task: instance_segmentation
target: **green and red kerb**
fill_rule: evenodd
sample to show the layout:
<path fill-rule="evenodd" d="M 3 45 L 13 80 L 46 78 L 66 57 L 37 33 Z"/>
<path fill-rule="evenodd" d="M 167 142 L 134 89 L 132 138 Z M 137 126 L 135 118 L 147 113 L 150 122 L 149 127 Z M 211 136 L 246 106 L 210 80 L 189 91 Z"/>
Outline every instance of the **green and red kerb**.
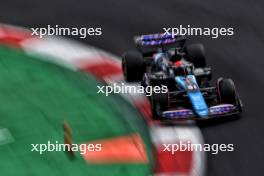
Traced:
<path fill-rule="evenodd" d="M 110 169 L 107 175 L 118 175 L 118 169 L 127 175 L 144 175 L 151 171 L 153 164 L 155 163 L 155 173 L 165 175 L 175 174 L 190 175 L 202 175 L 204 168 L 204 154 L 190 151 L 184 152 L 177 152 L 173 155 L 169 152 L 163 152 L 163 143 L 179 143 L 179 140 L 184 141 L 190 141 L 194 143 L 202 143 L 203 141 L 198 128 L 163 126 L 156 121 L 151 120 L 150 105 L 147 99 L 141 95 L 130 95 L 123 98 L 116 96 L 109 98 L 97 95 L 96 91 L 88 95 L 93 97 L 91 101 L 94 105 L 92 109 L 81 114 L 94 118 L 94 121 L 87 122 L 87 125 L 80 120 L 73 121 L 68 119 L 71 124 L 74 124 L 72 128 L 81 129 L 89 129 L 86 136 L 82 130 L 78 131 L 80 138 L 79 143 L 93 143 L 99 141 L 107 146 L 105 151 L 98 153 L 90 153 L 79 156 L 88 162 L 87 168 L 91 167 L 90 163 L 93 163 L 94 171 L 100 168 L 105 168 Z M 71 80 L 79 88 L 81 82 L 90 82 L 84 85 L 82 83 L 83 89 L 92 90 L 91 85 L 101 84 L 92 77 L 93 76 L 103 84 L 110 84 L 123 82 L 122 70 L 120 62 L 117 57 L 93 47 L 83 45 L 69 40 L 50 37 L 45 39 L 32 38 L 29 32 L 22 29 L 3 25 L 0 29 L 0 43 L 21 49 L 20 51 L 14 50 L 28 57 L 40 58 L 40 60 L 47 60 L 67 67 L 75 71 L 64 69 L 63 73 L 68 71 L 73 75 L 78 74 Z M 134 111 L 133 105 L 143 116 L 148 123 L 152 144 L 150 143 L 147 132 L 143 130 L 144 124 L 139 114 Z M 107 133 L 103 125 L 113 126 L 113 133 Z M 87 109 L 88 105 L 82 105 L 82 108 L 77 108 L 71 112 Z M 105 108 L 111 109 L 118 112 L 109 113 L 105 113 Z M 118 153 L 114 144 L 118 144 L 121 148 Z M 78 76 L 83 77 L 84 73 L 89 73 L 78 82 Z M 96 118 L 97 115 L 100 116 L 106 115 L 104 119 Z M 49 67 L 63 68 L 49 64 Z M 128 106 L 127 99 L 133 106 Z M 93 129 L 88 126 L 95 125 Z M 103 173 L 103 169 L 97 173 Z M 101 124 L 100 128 L 95 126 Z M 151 145 L 155 146 L 153 151 Z M 154 163 L 153 157 L 157 160 Z M 113 107 L 108 107 L 110 103 Z M 119 112 L 122 109 L 123 114 Z M 115 162 L 114 166 L 110 164 Z M 70 118 L 77 118 L 71 116 Z M 95 115 L 91 114 L 98 113 Z"/>

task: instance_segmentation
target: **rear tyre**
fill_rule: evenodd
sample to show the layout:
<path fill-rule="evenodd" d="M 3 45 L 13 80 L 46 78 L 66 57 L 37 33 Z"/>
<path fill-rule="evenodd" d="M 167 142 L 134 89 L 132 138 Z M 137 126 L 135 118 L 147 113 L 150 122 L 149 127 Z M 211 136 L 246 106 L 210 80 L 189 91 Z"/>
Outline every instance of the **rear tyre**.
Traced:
<path fill-rule="evenodd" d="M 232 79 L 223 79 L 218 81 L 218 89 L 219 99 L 221 103 L 233 104 L 237 104 L 237 94 L 236 92 L 235 85 Z"/>
<path fill-rule="evenodd" d="M 205 50 L 203 44 L 193 44 L 186 46 L 185 51 L 187 55 L 186 56 L 186 60 L 192 63 L 193 63 L 196 68 L 202 68 L 206 67 L 206 65 Z"/>
<path fill-rule="evenodd" d="M 151 103 L 152 115 L 154 119 L 160 119 L 162 116 L 162 112 L 166 111 L 167 109 L 168 111 L 169 101 L 168 93 L 153 93 L 152 97 L 151 98 Z"/>
<path fill-rule="evenodd" d="M 125 79 L 128 82 L 134 82 L 141 81 L 142 78 L 145 70 L 144 67 L 144 61 L 142 55 L 138 52 L 133 51 L 129 51 L 124 54 L 122 58 L 122 68 Z"/>

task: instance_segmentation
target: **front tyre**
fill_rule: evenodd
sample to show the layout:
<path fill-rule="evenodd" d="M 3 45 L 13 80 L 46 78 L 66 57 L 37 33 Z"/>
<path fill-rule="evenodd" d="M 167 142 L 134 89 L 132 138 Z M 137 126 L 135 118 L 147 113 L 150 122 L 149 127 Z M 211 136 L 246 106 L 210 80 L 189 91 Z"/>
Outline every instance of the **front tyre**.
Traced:
<path fill-rule="evenodd" d="M 237 94 L 236 90 L 235 85 L 232 79 L 222 79 L 218 81 L 218 86 L 217 84 L 219 98 L 220 102 L 220 103 L 235 104 L 233 105 L 237 104 Z"/>
<path fill-rule="evenodd" d="M 169 102 L 169 100 L 168 93 L 154 93 L 153 91 L 153 94 L 151 98 L 151 103 L 152 115 L 154 119 L 160 119 L 162 117 L 162 113 L 167 110 L 168 110 Z"/>

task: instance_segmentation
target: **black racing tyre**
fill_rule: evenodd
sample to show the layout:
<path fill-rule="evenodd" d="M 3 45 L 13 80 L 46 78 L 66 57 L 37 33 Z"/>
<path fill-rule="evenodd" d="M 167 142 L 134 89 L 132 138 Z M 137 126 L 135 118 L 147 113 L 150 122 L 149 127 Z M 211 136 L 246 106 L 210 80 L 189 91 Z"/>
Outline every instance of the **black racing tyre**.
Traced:
<path fill-rule="evenodd" d="M 143 57 L 141 54 L 141 53 L 134 51 L 129 51 L 124 54 L 122 58 L 122 68 L 125 79 L 128 82 L 134 82 L 141 81 L 142 78 L 145 70 L 144 67 L 144 62 Z"/>
<path fill-rule="evenodd" d="M 203 44 L 192 44 L 185 47 L 186 56 L 186 60 L 192 63 L 193 63 L 196 68 L 202 68 L 206 67 L 206 65 L 205 50 Z"/>
<path fill-rule="evenodd" d="M 151 99 L 151 105 L 152 115 L 154 119 L 160 119 L 162 116 L 162 112 L 166 111 L 167 109 L 168 111 L 169 101 L 168 93 L 155 93 L 153 92 Z"/>
<path fill-rule="evenodd" d="M 237 100 L 237 95 L 235 85 L 232 79 L 223 79 L 219 81 L 218 82 L 218 91 L 220 103 L 236 104 Z"/>

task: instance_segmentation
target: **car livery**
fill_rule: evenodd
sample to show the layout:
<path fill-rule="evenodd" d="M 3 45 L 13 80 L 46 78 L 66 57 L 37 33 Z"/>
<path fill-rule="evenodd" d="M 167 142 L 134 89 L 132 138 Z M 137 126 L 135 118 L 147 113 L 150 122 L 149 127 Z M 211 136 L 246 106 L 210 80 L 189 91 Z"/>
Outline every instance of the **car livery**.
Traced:
<path fill-rule="evenodd" d="M 185 45 L 186 37 L 184 36 L 176 36 L 158 33 L 159 34 L 154 34 L 137 36 L 134 38 L 138 51 L 130 51 L 124 54 L 122 60 L 122 67 L 125 79 L 129 82 L 140 82 L 144 87 L 149 86 L 167 86 L 169 92 L 165 93 L 154 93 L 149 99 L 151 105 L 153 118 L 164 119 L 207 119 L 213 117 L 229 116 L 230 115 L 242 113 L 242 103 L 232 79 L 218 78 L 214 87 L 211 82 L 212 77 L 211 68 L 207 66 L 204 51 L 204 46 L 200 44 Z"/>

